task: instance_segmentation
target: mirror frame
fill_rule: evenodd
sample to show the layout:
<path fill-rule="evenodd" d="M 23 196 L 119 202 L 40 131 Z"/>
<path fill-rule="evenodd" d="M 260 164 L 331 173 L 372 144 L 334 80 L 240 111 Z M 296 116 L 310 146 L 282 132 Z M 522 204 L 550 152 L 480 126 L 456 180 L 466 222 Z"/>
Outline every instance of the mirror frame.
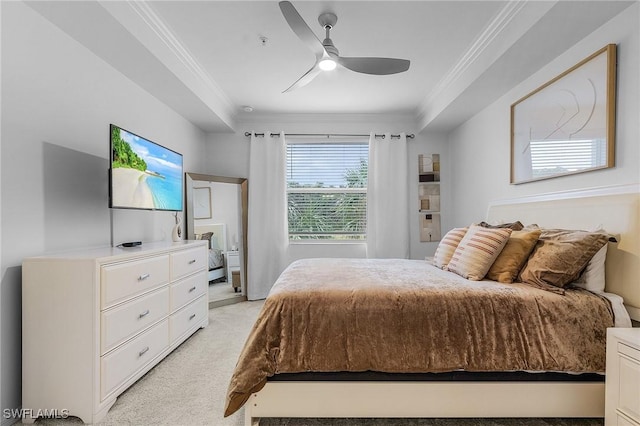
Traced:
<path fill-rule="evenodd" d="M 240 185 L 241 207 L 242 249 L 240 253 L 242 280 L 244 284 L 244 294 L 246 298 L 248 287 L 247 273 L 247 263 L 248 253 L 247 240 L 248 218 L 248 179 L 235 177 L 227 177 L 188 172 L 185 172 L 185 214 L 186 218 L 185 226 L 187 239 L 195 239 L 194 229 L 192 229 L 194 222 L 194 213 L 191 204 L 193 200 L 193 185 L 194 181 L 199 181 L 236 184 Z"/>

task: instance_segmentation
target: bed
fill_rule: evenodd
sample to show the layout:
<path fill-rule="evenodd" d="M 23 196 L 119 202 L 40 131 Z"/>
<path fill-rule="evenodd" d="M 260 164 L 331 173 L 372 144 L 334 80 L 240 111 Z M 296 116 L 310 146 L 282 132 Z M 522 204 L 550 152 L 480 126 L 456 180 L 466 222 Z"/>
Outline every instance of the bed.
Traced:
<path fill-rule="evenodd" d="M 630 323 L 620 298 L 610 294 L 597 294 L 571 285 L 558 292 L 525 284 L 504 284 L 493 281 L 471 281 L 418 260 L 345 259 L 307 259 L 290 264 L 273 288 L 241 354 L 229 387 L 226 416 L 245 404 L 245 424 L 258 424 L 260 417 L 602 417 L 604 413 L 604 384 L 606 328 Z M 614 290 L 635 302 L 636 293 L 624 294 L 640 270 L 637 259 L 638 194 L 581 196 L 571 200 L 529 200 L 491 205 L 487 220 L 497 223 L 516 220 L 569 229 L 604 227 L 619 243 L 608 243 L 607 264 L 618 268 L 607 268 L 607 292 Z"/>
<path fill-rule="evenodd" d="M 209 240 L 208 269 L 208 281 L 211 282 L 225 277 L 225 270 L 224 255 L 226 252 L 226 224 L 208 224 L 206 225 L 195 225 L 194 230 L 195 238 Z"/>

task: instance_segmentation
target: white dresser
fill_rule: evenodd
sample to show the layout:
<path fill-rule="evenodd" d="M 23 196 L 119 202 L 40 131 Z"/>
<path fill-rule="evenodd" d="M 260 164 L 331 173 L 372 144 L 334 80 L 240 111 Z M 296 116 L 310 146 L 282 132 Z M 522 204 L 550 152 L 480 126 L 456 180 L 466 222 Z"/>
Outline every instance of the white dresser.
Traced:
<path fill-rule="evenodd" d="M 22 304 L 22 379 L 22 407 L 26 413 L 40 413 L 55 410 L 79 417 L 86 423 L 94 423 L 102 420 L 119 395 L 198 329 L 208 325 L 207 245 L 202 241 L 184 241 L 176 243 L 164 242 L 144 244 L 134 248 L 100 248 L 25 259 L 23 263 Z M 36 419 L 29 416 L 22 420 L 30 424 Z"/>
<path fill-rule="evenodd" d="M 605 426 L 619 425 L 624 426 L 640 426 L 640 328 L 608 328 L 607 333 L 606 386 L 605 419 Z"/>

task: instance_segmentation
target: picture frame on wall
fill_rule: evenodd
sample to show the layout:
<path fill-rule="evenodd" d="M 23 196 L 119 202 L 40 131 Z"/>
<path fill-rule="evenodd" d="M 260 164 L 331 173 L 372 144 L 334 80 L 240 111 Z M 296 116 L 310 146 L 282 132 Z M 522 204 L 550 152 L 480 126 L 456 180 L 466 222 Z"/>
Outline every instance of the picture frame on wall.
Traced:
<path fill-rule="evenodd" d="M 615 117 L 616 95 L 616 44 L 609 44 L 511 105 L 511 184 L 518 184 L 613 167 L 615 163 Z"/>
<path fill-rule="evenodd" d="M 193 204 L 194 212 L 194 219 L 208 219 L 212 218 L 211 191 L 211 187 L 194 187 L 193 190 L 193 194 L 194 200 Z"/>

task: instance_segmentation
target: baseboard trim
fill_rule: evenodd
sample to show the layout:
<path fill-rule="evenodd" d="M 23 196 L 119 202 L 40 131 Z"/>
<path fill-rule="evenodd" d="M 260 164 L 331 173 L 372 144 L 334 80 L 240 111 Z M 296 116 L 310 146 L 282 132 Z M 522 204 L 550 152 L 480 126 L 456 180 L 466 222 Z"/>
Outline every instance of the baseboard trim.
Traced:
<path fill-rule="evenodd" d="M 209 309 L 211 309 L 228 305 L 230 305 L 242 302 L 247 301 L 247 297 L 245 296 L 238 296 L 230 298 L 221 300 L 212 301 L 209 301 Z"/>

